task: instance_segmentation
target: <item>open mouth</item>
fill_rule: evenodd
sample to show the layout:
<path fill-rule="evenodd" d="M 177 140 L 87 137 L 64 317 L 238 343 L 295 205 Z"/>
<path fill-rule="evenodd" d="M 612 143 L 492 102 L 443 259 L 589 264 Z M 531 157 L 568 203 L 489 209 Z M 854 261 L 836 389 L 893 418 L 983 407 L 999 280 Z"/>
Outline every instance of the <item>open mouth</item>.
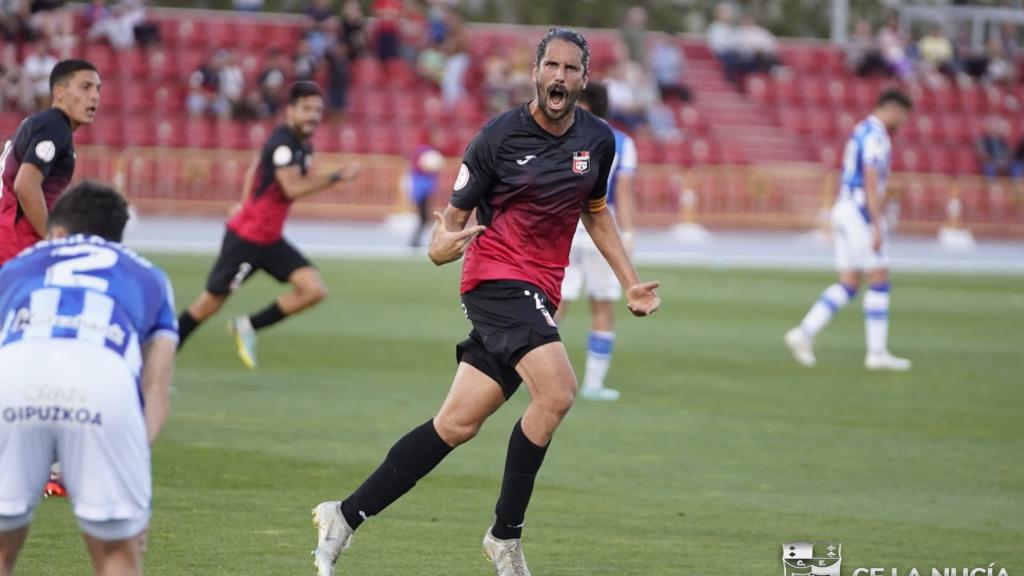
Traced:
<path fill-rule="evenodd" d="M 98 106 L 90 106 L 85 109 L 88 116 L 93 118 L 96 114 Z"/>
<path fill-rule="evenodd" d="M 548 89 L 548 107 L 553 110 L 562 110 L 565 106 L 568 94 L 565 88 L 559 85 L 555 85 Z"/>

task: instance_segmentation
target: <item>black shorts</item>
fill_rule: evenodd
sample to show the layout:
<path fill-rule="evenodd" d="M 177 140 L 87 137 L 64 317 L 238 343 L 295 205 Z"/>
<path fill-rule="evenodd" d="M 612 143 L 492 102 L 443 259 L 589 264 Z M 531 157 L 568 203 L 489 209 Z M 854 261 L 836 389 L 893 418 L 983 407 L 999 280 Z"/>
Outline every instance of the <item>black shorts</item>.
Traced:
<path fill-rule="evenodd" d="M 532 284 L 520 281 L 491 281 L 483 283 L 462 296 L 463 308 L 473 327 L 468 338 L 456 346 L 456 361 L 472 365 L 496 381 L 501 387 L 506 398 L 510 398 L 518 388 L 522 380 L 515 368 L 525 354 L 547 343 L 560 341 L 558 330 L 553 318 L 554 310 L 545 294 Z"/>
<path fill-rule="evenodd" d="M 297 249 L 283 238 L 274 244 L 266 245 L 255 244 L 241 238 L 231 230 L 226 229 L 220 253 L 208 277 L 206 290 L 212 294 L 222 296 L 227 295 L 235 290 L 257 270 L 263 270 L 280 282 L 287 282 L 294 270 L 312 265 Z"/>

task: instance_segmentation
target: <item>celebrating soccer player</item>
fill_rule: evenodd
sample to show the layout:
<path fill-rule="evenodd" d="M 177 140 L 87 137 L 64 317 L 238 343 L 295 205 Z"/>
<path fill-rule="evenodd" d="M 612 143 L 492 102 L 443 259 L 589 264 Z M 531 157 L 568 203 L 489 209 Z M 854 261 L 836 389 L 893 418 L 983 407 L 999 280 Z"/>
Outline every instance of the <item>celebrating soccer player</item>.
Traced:
<path fill-rule="evenodd" d="M 616 401 L 620 396 L 619 391 L 605 386 L 605 379 L 609 370 L 615 341 L 614 322 L 614 304 L 622 297 L 622 291 L 615 274 L 582 226 L 578 226 L 562 285 L 563 300 L 554 318 L 559 324 L 567 313 L 571 302 L 578 300 L 585 285 L 590 300 L 591 322 L 581 395 L 585 400 Z M 633 180 L 637 165 L 636 145 L 631 137 L 618 129 L 612 128 L 615 138 L 615 158 L 608 180 L 607 202 L 609 209 L 614 211 L 624 239 L 629 245 L 633 235 Z M 580 105 L 601 119 L 607 117 L 608 107 L 607 89 L 601 83 L 589 83 L 581 96 Z"/>
<path fill-rule="evenodd" d="M 233 319 L 229 325 L 242 361 L 250 370 L 257 367 L 256 332 L 318 303 L 326 297 L 327 289 L 319 272 L 302 253 L 283 237 L 283 226 L 292 202 L 301 197 L 324 190 L 337 183 L 354 179 L 358 173 L 358 166 L 352 164 L 328 174 L 311 174 L 312 147 L 310 141 L 322 120 L 324 105 L 322 93 L 315 83 L 302 81 L 292 85 L 286 110 L 286 122 L 275 129 L 247 172 L 240 207 L 228 221 L 220 253 L 209 275 L 206 288 L 179 317 L 181 344 L 203 322 L 219 310 L 229 295 L 257 270 L 264 270 L 279 282 L 292 284 L 292 289 L 255 314 Z"/>
<path fill-rule="evenodd" d="M 810 367 L 817 363 L 813 348 L 814 339 L 838 311 L 853 299 L 866 272 L 869 288 L 863 300 L 867 350 L 865 365 L 868 370 L 910 370 L 911 362 L 907 359 L 894 356 L 888 350 L 889 303 L 890 299 L 888 233 L 884 206 L 886 185 L 890 170 L 892 147 L 889 134 L 896 131 L 906 120 L 912 105 L 911 98 L 896 89 L 889 89 L 882 93 L 872 114 L 856 126 L 844 152 L 841 187 L 831 213 L 836 264 L 840 281 L 826 288 L 798 326 L 786 333 L 784 340 L 799 364 Z"/>
<path fill-rule="evenodd" d="M 71 59 L 59 62 L 51 72 L 49 81 L 52 104 L 50 108 L 30 116 L 23 121 L 10 141 L 6 142 L 0 155 L 0 266 L 26 248 L 45 237 L 48 212 L 72 179 L 75 168 L 75 153 L 72 134 L 80 127 L 94 123 L 100 99 L 100 78 L 96 68 L 88 61 Z"/>
<path fill-rule="evenodd" d="M 531 403 L 511 432 L 495 522 L 485 533 L 483 547 L 498 576 L 529 576 L 520 537 L 536 477 L 555 431 L 572 405 L 578 385 L 553 318 L 573 236 L 580 219 L 626 290 L 628 308 L 639 317 L 658 310 L 657 282 L 641 283 L 606 205 L 607 182 L 615 156 L 615 137 L 607 124 L 575 105 L 588 81 L 589 49 L 583 35 L 568 29 L 552 28 L 539 44 L 533 74 L 538 97 L 491 120 L 467 147 L 449 206 L 435 225 L 428 255 L 439 266 L 465 257 L 461 282 L 462 303 L 472 327 L 469 337 L 455 347 L 459 364 L 449 393 L 437 414 L 394 443 L 380 467 L 342 502 L 323 502 L 312 510 L 319 537 L 313 560 L 320 576 L 331 575 L 339 554 L 349 547 L 354 530 L 402 496 L 458 446 L 474 437 L 482 425 L 525 381 Z M 466 228 L 474 209 L 479 224 Z"/>
<path fill-rule="evenodd" d="M 128 215 L 127 203 L 117 192 L 103 185 L 84 183 L 69 189 L 54 205 L 49 217 L 49 238 L 8 262 L 0 272 L 0 404 L 3 408 L 0 431 L 0 576 L 11 574 L 56 456 L 97 575 L 140 576 L 142 543 L 149 522 L 152 491 L 150 449 L 170 411 L 170 389 L 177 337 L 171 287 L 163 271 L 119 244 Z"/>

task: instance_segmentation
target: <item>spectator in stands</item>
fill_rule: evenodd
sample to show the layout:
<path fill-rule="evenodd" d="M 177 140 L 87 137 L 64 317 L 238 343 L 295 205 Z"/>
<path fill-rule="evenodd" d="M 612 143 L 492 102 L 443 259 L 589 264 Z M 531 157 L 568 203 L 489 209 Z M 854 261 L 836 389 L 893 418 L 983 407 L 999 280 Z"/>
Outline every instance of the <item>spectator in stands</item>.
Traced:
<path fill-rule="evenodd" d="M 716 14 L 714 22 L 707 28 L 707 37 L 708 47 L 722 65 L 727 79 L 741 86 L 744 71 L 742 62 L 739 52 L 739 42 L 737 30 L 735 24 L 735 11 L 731 4 L 723 2 L 716 5 Z"/>
<path fill-rule="evenodd" d="M 338 115 L 343 113 L 347 106 L 347 96 L 350 78 L 350 63 L 346 51 L 346 46 L 341 43 L 334 43 L 328 50 L 325 60 L 328 68 L 327 91 L 327 108 L 330 115 Z"/>
<path fill-rule="evenodd" d="M 200 116 L 211 114 L 221 117 L 225 117 L 231 114 L 231 105 L 222 94 L 220 88 L 221 75 L 220 70 L 223 65 L 222 55 L 218 51 L 196 69 L 189 77 L 189 91 L 186 101 L 186 108 L 191 115 Z"/>
<path fill-rule="evenodd" d="M 257 81 L 260 101 L 260 117 L 274 117 L 281 108 L 287 96 L 286 89 L 286 81 L 288 77 L 288 65 L 287 56 L 280 48 L 275 46 L 268 51 L 267 58 L 267 63 L 264 69 L 260 74 Z"/>
<path fill-rule="evenodd" d="M 296 45 L 296 52 L 293 59 L 293 69 L 295 81 L 310 81 L 314 80 L 319 62 L 317 58 L 313 53 L 308 41 L 302 40 Z"/>
<path fill-rule="evenodd" d="M 687 102 L 692 99 L 692 93 L 683 80 L 686 66 L 686 60 L 679 43 L 673 34 L 669 36 L 657 39 L 654 43 L 649 54 L 650 68 L 655 80 L 662 100 L 668 100 L 672 99 Z"/>
<path fill-rule="evenodd" d="M 620 31 L 620 37 L 626 48 L 628 57 L 630 61 L 643 65 L 647 63 L 646 45 L 647 25 L 648 15 L 646 9 L 641 6 L 632 6 L 626 12 Z"/>
<path fill-rule="evenodd" d="M 308 19 L 306 23 L 304 37 L 309 46 L 312 53 L 317 59 L 323 58 L 330 47 L 337 39 L 339 23 L 330 0 L 312 0 L 305 13 Z"/>
<path fill-rule="evenodd" d="M 1007 122 L 1000 117 L 993 115 L 986 119 L 985 128 L 976 145 L 978 160 L 984 175 L 990 178 L 995 178 L 1001 176 L 1010 176 L 1016 179 L 1024 175 L 1024 166 L 1011 152 L 1009 137 L 1010 130 Z M 1019 146 L 1017 152 L 1021 151 Z"/>
<path fill-rule="evenodd" d="M 965 73 L 972 78 L 979 80 L 983 77 L 988 66 L 988 57 L 984 50 L 975 48 L 971 40 L 971 31 L 969 27 L 960 27 L 955 36 L 954 49 L 958 69 Z"/>
<path fill-rule="evenodd" d="M 909 79 L 912 75 L 912 65 L 906 50 L 907 42 L 900 33 L 897 20 L 893 17 L 879 29 L 877 40 L 880 52 L 891 73 L 902 79 Z"/>
<path fill-rule="evenodd" d="M 220 94 L 228 103 L 228 110 L 221 116 L 232 116 L 242 108 L 244 103 L 246 81 L 244 73 L 233 52 L 226 50 L 222 50 L 217 54 L 221 64 L 219 68 L 219 88 Z"/>
<path fill-rule="evenodd" d="M 848 68 L 860 76 L 870 76 L 876 74 L 889 74 L 889 69 L 881 53 L 873 33 L 870 22 L 864 18 L 858 18 L 855 23 L 853 32 L 850 37 L 846 47 L 846 62 Z"/>
<path fill-rule="evenodd" d="M 1004 22 L 999 31 L 999 36 L 1005 56 L 1012 62 L 1018 62 L 1021 58 L 1021 47 L 1019 39 L 1019 34 L 1016 24 L 1009 22 Z"/>
<path fill-rule="evenodd" d="M 446 20 L 447 28 L 447 37 L 444 44 L 445 62 L 441 85 L 442 95 L 442 103 L 446 109 L 450 110 L 454 108 L 456 104 L 466 96 L 465 83 L 465 75 L 471 62 L 462 19 L 454 9 L 449 9 Z"/>
<path fill-rule="evenodd" d="M 135 43 L 135 29 L 144 23 L 146 18 L 145 5 L 139 2 L 131 1 L 123 1 L 112 8 L 108 6 L 106 0 L 94 0 L 85 8 L 85 20 L 89 27 L 86 38 L 93 40 L 106 39 L 115 49 L 126 49 L 132 47 Z"/>
<path fill-rule="evenodd" d="M 358 0 L 347 0 L 343 6 L 341 20 L 340 39 L 347 47 L 347 53 L 350 60 L 354 60 L 362 56 L 367 46 L 366 24 L 361 5 Z"/>
<path fill-rule="evenodd" d="M 66 0 L 30 0 L 29 9 L 30 15 L 28 21 L 30 32 L 35 37 L 42 37 L 47 41 L 49 49 L 58 54 L 63 60 L 70 57 L 77 42 L 74 32 L 73 14 L 66 5 Z"/>
<path fill-rule="evenodd" d="M 988 63 L 985 71 L 984 80 L 992 84 L 1001 85 L 1009 85 L 1014 83 L 1017 78 L 1017 67 L 1016 63 L 1010 60 L 1004 50 L 1004 46 L 998 35 L 993 34 L 989 38 L 987 45 L 987 51 Z"/>
<path fill-rule="evenodd" d="M 375 0 L 373 10 L 376 21 L 374 32 L 374 43 L 378 59 L 383 63 L 401 56 L 401 29 L 402 7 L 400 0 Z"/>
<path fill-rule="evenodd" d="M 740 26 L 737 31 L 737 49 L 745 71 L 766 72 L 770 71 L 780 63 L 778 55 L 778 44 L 774 35 L 764 27 L 759 25 L 751 15 L 745 15 Z"/>
<path fill-rule="evenodd" d="M 444 74 L 446 57 L 444 50 L 443 44 L 436 43 L 432 42 L 422 49 L 417 56 L 416 67 L 416 71 L 419 77 L 438 87 L 441 85 Z"/>
<path fill-rule="evenodd" d="M 29 0 L 0 0 L 0 39 L 10 42 L 21 42 L 28 36 Z"/>
<path fill-rule="evenodd" d="M 511 62 L 506 58 L 502 49 L 496 47 L 483 61 L 484 84 L 486 93 L 488 115 L 494 115 L 509 109 L 513 104 L 513 92 L 514 88 L 511 75 Z"/>
<path fill-rule="evenodd" d="M 50 94 L 49 78 L 52 70 L 56 65 L 58 61 L 50 52 L 46 38 L 40 38 L 31 44 L 30 50 L 26 55 L 22 62 L 21 68 L 23 76 L 23 105 L 27 104 L 34 110 L 40 110 L 49 106 Z"/>
<path fill-rule="evenodd" d="M 917 42 L 917 52 L 924 73 L 940 72 L 949 75 L 955 75 L 957 71 L 953 44 L 950 40 L 941 26 L 935 25 Z"/>
<path fill-rule="evenodd" d="M 0 111 L 5 111 L 11 108 L 20 107 L 20 102 L 22 89 L 21 82 L 21 73 L 17 61 L 17 51 L 14 44 L 8 44 L 2 48 L 2 56 L 0 56 Z"/>
<path fill-rule="evenodd" d="M 532 100 L 536 95 L 535 84 L 532 79 L 532 68 L 534 60 L 533 47 L 520 43 L 513 48 L 510 60 L 510 72 L 509 76 L 512 87 L 512 93 L 511 100 L 513 104 Z"/>

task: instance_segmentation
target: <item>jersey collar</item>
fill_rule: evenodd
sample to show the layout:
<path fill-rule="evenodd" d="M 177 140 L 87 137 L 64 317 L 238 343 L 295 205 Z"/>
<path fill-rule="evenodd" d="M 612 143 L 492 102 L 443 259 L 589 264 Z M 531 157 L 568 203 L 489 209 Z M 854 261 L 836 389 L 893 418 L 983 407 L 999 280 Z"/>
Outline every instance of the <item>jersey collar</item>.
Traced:
<path fill-rule="evenodd" d="M 533 116 L 530 110 L 530 106 L 531 100 L 522 105 L 521 109 L 522 113 L 527 119 L 530 125 L 536 129 L 540 133 L 552 139 L 561 139 L 566 137 L 573 133 L 580 120 L 578 106 L 574 107 L 573 114 L 574 115 L 573 122 L 565 133 L 559 136 L 553 134 L 542 127 L 539 124 Z"/>

